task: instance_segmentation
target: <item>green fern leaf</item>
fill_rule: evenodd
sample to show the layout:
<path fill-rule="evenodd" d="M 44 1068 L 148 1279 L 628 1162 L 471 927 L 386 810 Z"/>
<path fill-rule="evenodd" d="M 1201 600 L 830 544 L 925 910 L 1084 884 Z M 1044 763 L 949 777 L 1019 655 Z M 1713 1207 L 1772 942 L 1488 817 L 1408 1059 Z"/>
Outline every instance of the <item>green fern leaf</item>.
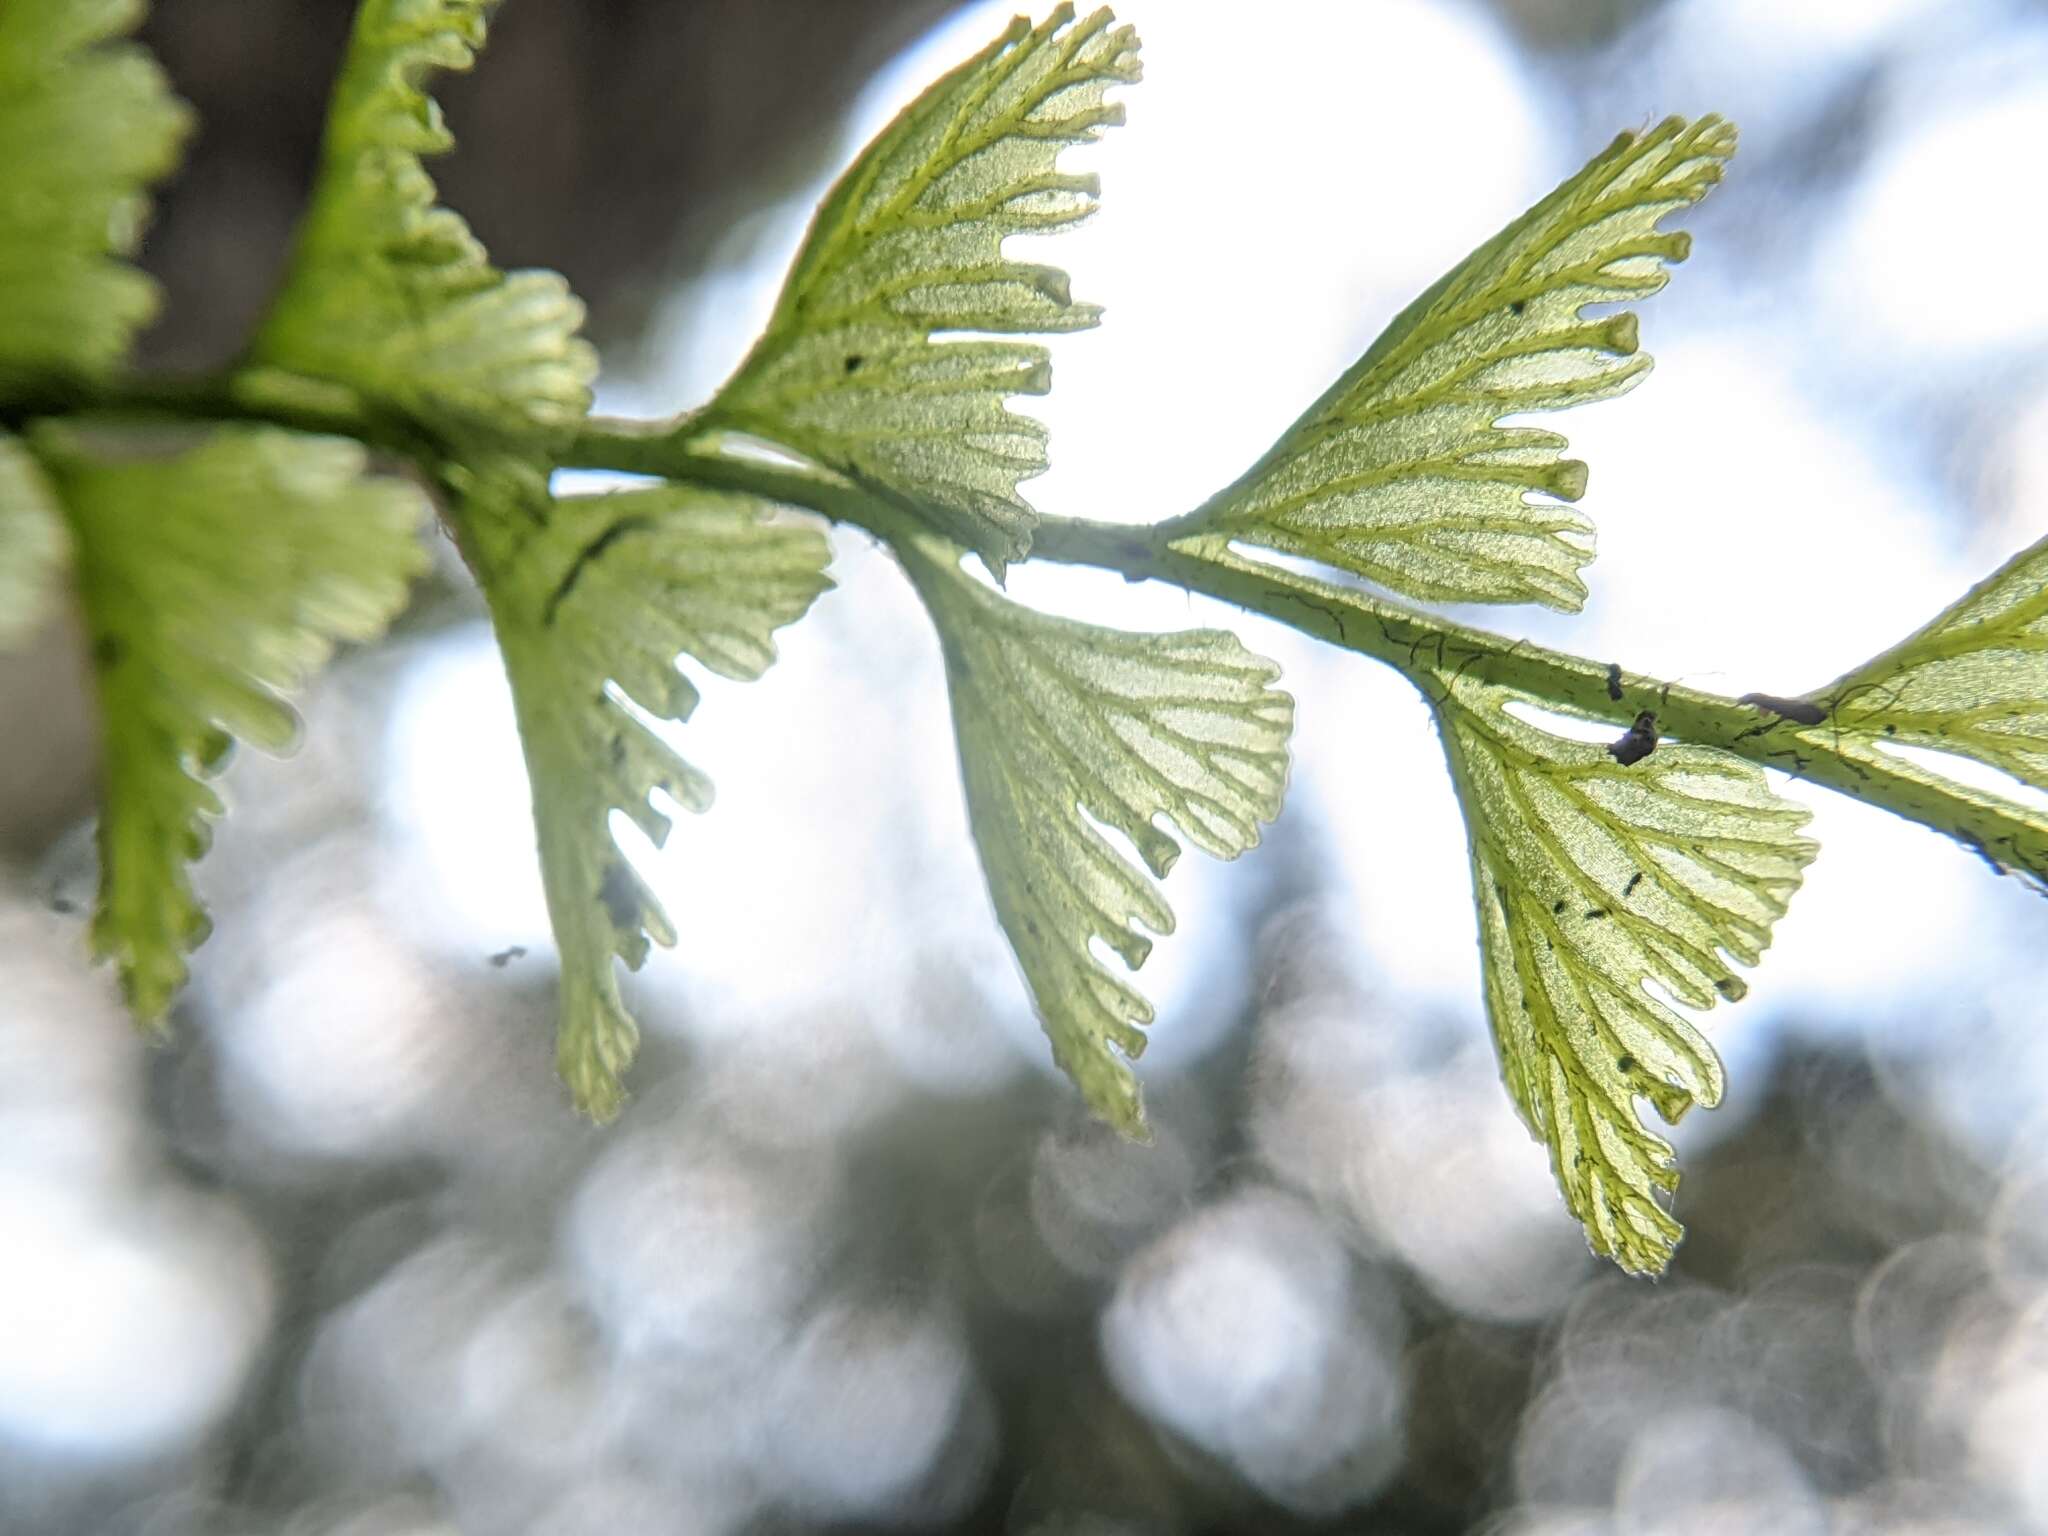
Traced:
<path fill-rule="evenodd" d="M 665 839 L 670 821 L 649 800 L 655 789 L 693 812 L 709 808 L 713 788 L 702 773 L 678 757 L 638 716 L 685 721 L 699 693 L 675 666 L 681 652 L 721 675 L 750 681 L 774 660 L 773 632 L 803 615 L 829 583 L 829 544 L 817 529 L 765 520 L 766 504 L 745 497 L 677 486 L 553 501 L 541 522 L 503 509 L 476 526 L 525 531 L 523 539 L 478 557 L 512 691 L 531 783 L 543 882 L 563 969 L 557 1064 L 579 1107 L 599 1121 L 613 1117 L 624 1100 L 621 1078 L 637 1047 L 638 1031 L 620 996 L 613 956 L 637 970 L 653 943 L 673 944 L 675 929 L 612 839 L 610 815 L 621 810 L 657 845 Z M 467 487 L 470 498 L 508 495 L 502 484 Z"/>
<path fill-rule="evenodd" d="M 0 431 L 0 651 L 33 632 L 45 618 L 69 553 L 68 539 L 54 494 L 31 453 L 17 438 Z"/>
<path fill-rule="evenodd" d="M 0 7 L 0 390 L 40 374 L 101 371 L 121 361 L 134 331 L 155 314 L 155 283 L 121 260 L 136 247 L 147 210 L 146 189 L 175 166 L 191 118 L 145 50 L 119 41 L 142 18 L 143 0 L 9 0 Z"/>
<path fill-rule="evenodd" d="M 1037 1002 L 1057 1063 L 1075 1081 L 1094 1110 L 1128 1137 L 1145 1134 L 1139 1087 L 1127 1063 L 1142 1052 L 1153 1011 L 1147 1000 L 1090 949 L 1097 938 L 1135 970 L 1151 950 L 1139 924 L 1160 935 L 1173 931 L 1173 915 L 1164 898 L 1096 826 L 1127 836 L 1154 877 L 1164 878 L 1180 854 L 1179 844 L 1155 823 L 1163 814 L 1203 851 L 1227 860 L 1258 844 L 1260 824 L 1277 816 L 1285 787 L 1293 698 L 1270 686 L 1279 671 L 1222 630 L 1140 635 L 1041 615 L 1003 598 L 964 572 L 960 548 L 920 535 L 897 544 L 942 639 L 970 819 L 995 908 Z"/>
<path fill-rule="evenodd" d="M 1028 550 L 1035 516 L 1017 486 L 1047 468 L 1044 427 L 1006 407 L 1010 394 L 1044 394 L 1050 385 L 1049 353 L 1037 344 L 986 340 L 939 342 L 942 333 L 1060 333 L 1096 325 L 1100 310 L 1072 300 L 1065 273 L 1005 257 L 1006 237 L 1056 231 L 1089 216 L 1097 204 L 1096 178 L 1059 170 L 1060 153 L 1122 121 L 1122 106 L 1103 100 L 1109 87 L 1138 80 L 1137 38 L 1102 9 L 1077 24 L 1070 4 L 1033 29 L 1021 17 L 991 46 L 931 87 L 866 149 L 821 205 L 766 333 L 706 414 L 682 430 L 736 429 L 781 443 L 894 498 L 976 552 L 998 573 Z"/>
<path fill-rule="evenodd" d="M 1916 747 L 1975 759 L 2037 789 L 2048 789 L 2048 539 L 2019 554 L 1906 640 L 1812 695 L 1825 718 L 1800 734 L 1826 749 L 1883 765 L 1886 770 L 1997 814 L 2007 830 L 1976 848 L 1992 863 L 2048 889 L 2048 816 L 2003 796 L 1958 783 L 1922 762 L 1882 750 L 1885 744 Z"/>
<path fill-rule="evenodd" d="M 1737 140 L 1732 125 L 1709 115 L 1688 124 L 1674 117 L 1645 134 L 1628 133 L 1407 307 L 1361 358 L 1245 475 L 1187 518 L 1178 531 L 1215 534 L 1337 567 L 1414 598 L 1535 603 L 1575 612 L 1587 593 L 1578 571 L 1592 559 L 1592 524 L 1571 505 L 1586 489 L 1585 464 L 1561 457 L 1566 440 L 1548 429 L 1500 426 L 1503 417 L 1604 399 L 1630 389 L 1650 367 L 1630 311 L 1588 319 L 1585 308 L 1653 295 L 1689 249 L 1689 235 L 1657 228 L 1663 216 L 1695 203 L 1718 181 Z"/>
<path fill-rule="evenodd" d="M 460 216 L 435 204 L 435 189 L 420 160 L 453 146 L 438 107 L 420 88 L 431 70 L 467 70 L 482 45 L 493 0 L 363 0 L 332 100 L 319 176 L 285 283 L 251 350 L 258 367 L 332 382 L 440 429 L 477 425 L 514 435 L 568 431 L 587 412 L 596 354 L 576 334 L 585 312 L 558 274 L 538 271 L 499 273 Z M 266 376 L 258 371 L 243 387 L 260 388 Z"/>
<path fill-rule="evenodd" d="M 1640 1096 L 1673 1124 L 1694 1104 L 1717 1104 L 1723 1087 L 1720 1064 L 1700 1032 L 1645 984 L 1696 1010 L 1747 991 L 1727 960 L 1756 964 L 1817 846 L 1798 832 L 1808 813 L 1771 793 L 1761 770 L 1716 749 L 1665 745 L 1626 766 L 1606 749 L 1544 732 L 1507 712 L 1510 693 L 1466 679 L 1448 678 L 1436 712 L 1469 834 L 1488 1008 L 1506 1086 L 1531 1132 L 1548 1144 L 1562 1193 L 1596 1249 L 1634 1273 L 1661 1273 L 1683 1231 L 1660 1200 L 1678 1184 L 1669 1144 L 1643 1126 L 1634 1103 Z"/>
<path fill-rule="evenodd" d="M 84 438 L 46 426 L 32 440 L 69 521 L 103 724 L 103 805 L 99 825 L 102 885 L 92 931 L 95 952 L 116 962 L 131 1008 L 145 1025 L 161 1020 L 186 975 L 185 953 L 204 939 L 209 926 L 185 867 L 205 852 L 221 803 L 207 782 L 237 738 L 276 753 L 292 746 L 299 722 L 278 692 L 299 686 L 328 658 L 336 642 L 374 639 L 404 603 L 410 579 L 425 566 L 417 531 L 426 508 L 416 488 L 396 479 L 364 477 L 364 451 L 353 443 L 262 428 L 223 427 L 177 458 L 116 461 L 93 456 Z"/>

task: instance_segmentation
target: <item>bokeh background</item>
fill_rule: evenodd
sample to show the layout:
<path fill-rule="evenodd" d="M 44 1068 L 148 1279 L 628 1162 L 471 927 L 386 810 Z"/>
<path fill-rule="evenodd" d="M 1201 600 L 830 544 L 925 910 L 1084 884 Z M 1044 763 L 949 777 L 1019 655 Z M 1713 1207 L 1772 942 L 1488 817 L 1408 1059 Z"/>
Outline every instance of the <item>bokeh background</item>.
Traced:
<path fill-rule="evenodd" d="M 1144 1066 L 1158 1144 L 1117 1145 L 1057 1080 L 977 880 L 930 633 L 885 556 L 841 532 L 831 593 L 759 685 L 710 683 L 683 750 L 718 780 L 720 804 L 641 857 L 684 934 L 630 985 L 648 1036 L 626 1116 L 606 1133 L 577 1123 L 550 1075 L 553 972 L 508 701 L 476 598 L 447 552 L 392 640 L 339 662 L 310 697 L 295 759 L 240 758 L 202 886 L 218 918 L 167 1050 L 143 1047 L 81 952 L 92 879 L 93 716 L 67 625 L 0 672 L 0 1531 L 124 1536 L 386 1536 L 943 1530 L 1146 1535 L 1206 1531 L 1985 1533 L 2048 1529 L 2048 1062 L 2040 901 L 1932 834 L 1806 789 L 1824 850 L 1744 1005 L 1710 1021 L 1731 1070 L 1727 1105 L 1680 1128 L 1686 1246 L 1659 1285 L 1594 1264 L 1499 1087 L 1482 1022 L 1462 834 L 1425 709 L 1390 673 L 1180 595 L 1069 572 L 1017 572 L 1026 599 L 1137 628 L 1227 622 L 1284 665 L 1301 714 L 1289 809 L 1254 857 L 1173 875 L 1181 928 L 1143 973 L 1161 1013 Z M 2048 212 L 2031 167 L 2048 129 L 2048 7 L 2031 0 L 1403 0 L 1245 5 L 1129 0 L 1148 47 L 1128 126 L 1095 151 L 1107 208 L 1055 253 L 1108 322 L 1057 344 L 1053 472 L 1030 489 L 1045 511 L 1141 520 L 1178 512 L 1239 471 L 1416 291 L 1627 125 L 1718 109 L 1744 131 L 1730 182 L 1690 218 L 1696 253 L 1643 316 L 1658 370 L 1637 393 L 1570 418 L 1602 544 L 1583 617 L 1497 612 L 1485 621 L 1726 692 L 1806 690 L 1892 641 L 2048 526 Z M 481 71 L 440 91 L 466 147 L 437 173 L 503 263 L 559 266 L 592 302 L 605 410 L 664 413 L 700 399 L 739 358 L 830 175 L 923 83 L 994 35 L 1007 6 L 781 0 L 568 5 L 516 0 Z M 200 367 L 231 355 L 281 262 L 347 7 L 163 0 L 147 34 L 207 124 L 148 247 L 171 298 L 154 359 Z"/>

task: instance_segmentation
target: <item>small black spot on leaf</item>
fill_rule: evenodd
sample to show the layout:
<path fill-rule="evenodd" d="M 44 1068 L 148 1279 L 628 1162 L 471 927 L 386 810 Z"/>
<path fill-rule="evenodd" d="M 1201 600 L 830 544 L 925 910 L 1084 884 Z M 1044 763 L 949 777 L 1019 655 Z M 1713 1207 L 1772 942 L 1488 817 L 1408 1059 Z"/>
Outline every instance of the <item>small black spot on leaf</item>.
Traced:
<path fill-rule="evenodd" d="M 1551 910 L 1553 915 L 1560 914 L 1565 910 L 1566 902 L 1561 898 L 1554 902 Z"/>
<path fill-rule="evenodd" d="M 1630 878 L 1626 884 L 1622 893 L 1624 898 L 1630 896 L 1643 878 L 1642 871 L 1636 871 Z"/>
<path fill-rule="evenodd" d="M 623 860 L 615 859 L 607 865 L 599 887 L 598 895 L 615 929 L 622 934 L 638 933 L 641 917 L 641 906 L 637 878 Z"/>
<path fill-rule="evenodd" d="M 1585 920 L 1590 921 L 1605 919 L 1609 914 L 1606 908 L 1596 908 L 1587 910 L 1583 915 Z"/>
<path fill-rule="evenodd" d="M 1621 678 L 1621 669 L 1617 663 L 1610 663 L 1607 668 L 1606 685 L 1608 697 L 1613 701 L 1620 701 L 1623 697 L 1623 690 Z"/>
<path fill-rule="evenodd" d="M 844 370 L 846 374 L 850 375 L 858 371 L 863 365 L 865 360 L 863 355 L 858 354 L 847 355 L 844 361 Z"/>
<path fill-rule="evenodd" d="M 1619 1072 L 1626 1074 L 1633 1072 L 1638 1064 L 1633 1055 L 1625 1054 L 1616 1059 L 1616 1067 Z"/>

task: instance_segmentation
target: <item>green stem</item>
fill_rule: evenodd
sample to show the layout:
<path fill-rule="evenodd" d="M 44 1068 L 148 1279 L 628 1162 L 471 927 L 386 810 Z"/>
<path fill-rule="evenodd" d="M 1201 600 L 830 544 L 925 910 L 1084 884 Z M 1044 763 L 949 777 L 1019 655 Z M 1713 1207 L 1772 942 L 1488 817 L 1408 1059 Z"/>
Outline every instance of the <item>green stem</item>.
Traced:
<path fill-rule="evenodd" d="M 414 459 L 433 451 L 433 442 L 405 417 L 366 406 L 353 391 L 269 370 L 251 370 L 223 375 L 189 376 L 131 376 L 103 379 L 51 376 L 0 402 L 0 428 L 16 430 L 36 419 L 81 415 L 157 418 L 196 423 L 258 422 L 309 433 L 352 438 L 365 446 Z"/>
<path fill-rule="evenodd" d="M 1040 520 L 1028 559 L 1115 571 L 1131 581 L 1155 580 L 1211 597 L 1392 666 L 1438 702 L 1448 678 L 1466 676 L 1512 690 L 1545 707 L 1626 728 L 1649 712 L 1660 736 L 1714 747 L 1919 822 L 1967 845 L 2000 867 L 2048 880 L 2048 871 L 2028 850 L 2035 839 L 2015 837 L 2015 822 L 2031 827 L 2039 818 L 2003 797 L 1946 782 L 1843 737 L 1825 722 L 1808 726 L 1758 705 L 1463 625 L 1353 587 L 1340 586 L 1237 554 L 1221 536 L 1182 534 L 1181 522 L 1148 527 L 1049 517 Z M 651 434 L 641 425 L 593 418 L 571 449 L 570 461 L 668 476 L 793 504 L 889 538 L 901 528 L 900 514 L 861 488 L 836 476 L 721 453 L 667 432 Z"/>
<path fill-rule="evenodd" d="M 2041 839 L 2043 819 L 2008 798 L 1949 783 L 1820 724 L 1805 726 L 1765 708 L 1457 623 L 1359 589 L 1324 581 L 1237 554 L 1220 536 L 1188 533 L 1186 519 L 1151 527 L 1042 518 L 1029 559 L 1115 571 L 1132 581 L 1157 580 L 1223 601 L 1394 667 L 1437 702 L 1449 677 L 1467 676 L 1512 690 L 1546 707 L 1625 728 L 1647 711 L 1662 736 L 1724 750 L 1929 826 L 1980 852 L 1995 864 L 2048 883 L 2048 861 L 2029 852 Z M 196 421 L 260 421 L 304 431 L 344 435 L 431 466 L 437 448 L 408 423 L 368 409 L 346 392 L 258 372 L 214 378 L 55 381 L 29 397 L 0 402 L 0 426 L 17 426 L 34 417 L 89 412 L 156 415 Z M 562 465 L 646 474 L 760 496 L 898 541 L 911 525 L 903 508 L 836 474 L 737 451 L 702 417 L 657 423 L 592 416 L 558 458 Z"/>
<path fill-rule="evenodd" d="M 887 503 L 852 482 L 820 470 L 715 448 L 716 433 L 698 433 L 689 424 L 657 423 L 592 416 L 561 458 L 563 466 L 645 474 L 754 496 L 815 512 L 833 521 L 855 526 L 889 539 L 902 533 L 905 519 Z"/>
<path fill-rule="evenodd" d="M 1434 701 L 1441 698 L 1446 678 L 1464 676 L 1504 687 L 1561 712 L 1626 726 L 1648 711 L 1662 737 L 1715 747 L 1921 823 L 1960 841 L 1993 862 L 2041 880 L 2048 876 L 2014 839 L 2014 822 L 2038 820 L 2017 802 L 1937 779 L 1844 738 L 1824 721 L 1807 727 L 1759 706 L 1438 618 L 1355 588 L 1343 587 L 1238 555 L 1217 535 L 1163 539 L 1152 528 L 1048 518 L 1038 528 L 1030 558 L 1117 571 L 1132 580 L 1157 579 L 1278 621 L 1316 639 L 1375 658 L 1403 673 Z"/>

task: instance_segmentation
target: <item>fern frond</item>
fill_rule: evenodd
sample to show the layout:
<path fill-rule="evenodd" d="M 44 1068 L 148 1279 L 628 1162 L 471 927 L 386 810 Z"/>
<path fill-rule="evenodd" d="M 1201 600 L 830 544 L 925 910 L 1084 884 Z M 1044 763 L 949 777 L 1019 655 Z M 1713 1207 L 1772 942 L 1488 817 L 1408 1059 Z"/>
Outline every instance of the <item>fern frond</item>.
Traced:
<path fill-rule="evenodd" d="M 1709 115 L 1689 123 L 1673 117 L 1645 134 L 1627 133 L 1405 309 L 1362 357 L 1251 470 L 1176 527 L 1189 534 L 1215 534 L 1342 569 L 1414 598 L 1481 602 L 1531 602 L 1575 612 L 1587 593 L 1578 571 L 1592 559 L 1592 524 L 1571 506 L 1587 487 L 1584 463 L 1562 457 L 1566 439 L 1543 428 L 1500 425 L 1503 417 L 1571 406 L 1622 394 L 1649 370 L 1632 311 L 1589 319 L 1588 306 L 1637 300 L 1657 292 L 1689 250 L 1689 235 L 1659 229 L 1663 217 L 1699 201 L 1719 179 L 1737 140 L 1731 124 Z"/>
<path fill-rule="evenodd" d="M 684 652 L 720 675 L 751 681 L 774 660 L 773 632 L 802 616 L 826 588 L 829 545 L 817 529 L 768 520 L 764 502 L 674 486 L 566 499 L 532 511 L 498 508 L 478 520 L 487 529 L 527 531 L 521 542 L 483 553 L 478 560 L 511 687 L 531 784 L 544 887 L 562 965 L 558 1066 L 579 1107 L 599 1121 L 613 1117 L 624 1099 L 621 1078 L 637 1047 L 638 1029 L 621 999 L 613 957 L 637 970 L 653 943 L 671 945 L 677 936 L 664 911 L 614 842 L 609 815 L 621 810 L 657 845 L 667 837 L 669 818 L 650 801 L 656 790 L 690 811 L 708 809 L 713 795 L 709 778 L 676 755 L 637 713 L 680 722 L 692 715 L 699 693 L 675 665 Z M 524 479 L 470 485 L 470 497 L 526 495 Z"/>
<path fill-rule="evenodd" d="M 1137 634 L 1045 616 L 1006 600 L 961 570 L 962 550 L 926 535 L 896 545 L 941 635 L 972 829 L 996 911 L 1030 985 L 1057 1060 L 1099 1115 L 1129 1137 L 1145 1133 L 1139 1086 L 1127 1063 L 1142 1052 L 1153 1011 L 1147 999 L 1091 951 L 1098 938 L 1135 971 L 1152 945 L 1139 928 L 1171 933 L 1174 915 L 1158 890 L 1112 844 L 1096 825 L 1127 836 L 1154 877 L 1164 878 L 1179 856 L 1179 844 L 1155 823 L 1163 814 L 1203 851 L 1227 860 L 1258 844 L 1261 824 L 1278 816 L 1285 785 L 1293 700 L 1270 686 L 1279 671 L 1223 631 Z"/>
<path fill-rule="evenodd" d="M 160 1021 L 186 976 L 185 956 L 210 930 L 185 868 L 204 853 L 223 805 L 207 782 L 237 739 L 280 753 L 297 739 L 298 718 L 279 695 L 306 682 L 340 642 L 372 640 L 404 604 L 410 582 L 426 561 L 416 534 L 426 508 L 418 491 L 404 481 L 364 476 L 365 455 L 357 444 L 264 428 L 222 427 L 176 458 L 103 458 L 79 435 L 46 425 L 32 438 L 71 529 L 77 588 L 86 618 L 103 732 L 103 801 L 99 824 L 100 896 L 91 934 L 96 953 L 115 962 L 131 1008 L 145 1025 Z"/>
<path fill-rule="evenodd" d="M 1468 679 L 1443 677 L 1436 712 L 1469 837 L 1489 1013 L 1506 1086 L 1531 1132 L 1548 1144 L 1559 1185 L 1594 1247 L 1633 1273 L 1661 1273 L 1683 1231 L 1661 1201 L 1678 1184 L 1669 1144 L 1643 1126 L 1634 1104 L 1640 1096 L 1673 1124 L 1694 1104 L 1717 1104 L 1724 1086 L 1719 1061 L 1696 1027 L 1645 984 L 1696 1010 L 1743 997 L 1747 987 L 1727 961 L 1755 965 L 1818 848 L 1798 831 L 1809 815 L 1770 792 L 1762 771 L 1718 749 L 1641 742 L 1637 755 L 1561 738 L 1519 719 L 1505 708 L 1517 696 Z"/>
<path fill-rule="evenodd" d="M 1051 362 L 1044 346 L 1013 341 L 939 341 L 947 333 L 1060 333 L 1096 325 L 1100 310 L 1072 299 L 1065 273 L 1005 256 L 1006 237 L 1053 232 L 1089 216 L 1099 195 L 1095 177 L 1059 170 L 1061 152 L 1122 121 L 1122 107 L 1104 99 L 1108 88 L 1139 79 L 1137 36 L 1101 9 L 1079 23 L 1065 3 L 1035 29 L 1020 18 L 991 46 L 931 87 L 868 147 L 822 203 L 764 336 L 692 432 L 712 425 L 743 430 L 785 445 L 898 500 L 942 533 L 976 550 L 997 574 L 1027 551 L 1035 516 L 1017 486 L 1047 468 L 1044 427 L 1006 407 L 1006 396 L 1047 392 Z"/>
<path fill-rule="evenodd" d="M 285 283 L 253 343 L 250 360 L 260 368 L 327 381 L 442 430 L 481 426 L 520 436 L 568 431 L 587 411 L 596 355 L 577 335 L 585 311 L 559 275 L 543 271 L 499 272 L 460 216 L 440 205 L 421 158 L 452 148 L 452 136 L 422 83 L 434 70 L 467 70 L 482 46 L 494 0 L 363 0 L 329 111 L 320 172 Z M 263 385 L 259 372 L 244 387 Z"/>
<path fill-rule="evenodd" d="M 2022 551 L 1908 639 L 1807 697 L 1818 718 L 1797 734 L 1814 746 L 1870 763 L 1990 813 L 2002 830 L 1971 846 L 1996 866 L 2048 891 L 2048 815 L 2017 800 L 1953 780 L 1927 761 L 1884 750 L 1900 745 L 1967 758 L 1994 768 L 2035 790 L 2048 790 L 2048 538 Z"/>
<path fill-rule="evenodd" d="M 191 118 L 146 50 L 119 40 L 141 21 L 143 0 L 8 0 L 0 9 L 0 389 L 43 374 L 98 373 L 121 361 L 136 330 L 156 313 L 157 285 L 122 259 L 134 252 L 146 217 L 148 187 L 176 166 Z"/>

